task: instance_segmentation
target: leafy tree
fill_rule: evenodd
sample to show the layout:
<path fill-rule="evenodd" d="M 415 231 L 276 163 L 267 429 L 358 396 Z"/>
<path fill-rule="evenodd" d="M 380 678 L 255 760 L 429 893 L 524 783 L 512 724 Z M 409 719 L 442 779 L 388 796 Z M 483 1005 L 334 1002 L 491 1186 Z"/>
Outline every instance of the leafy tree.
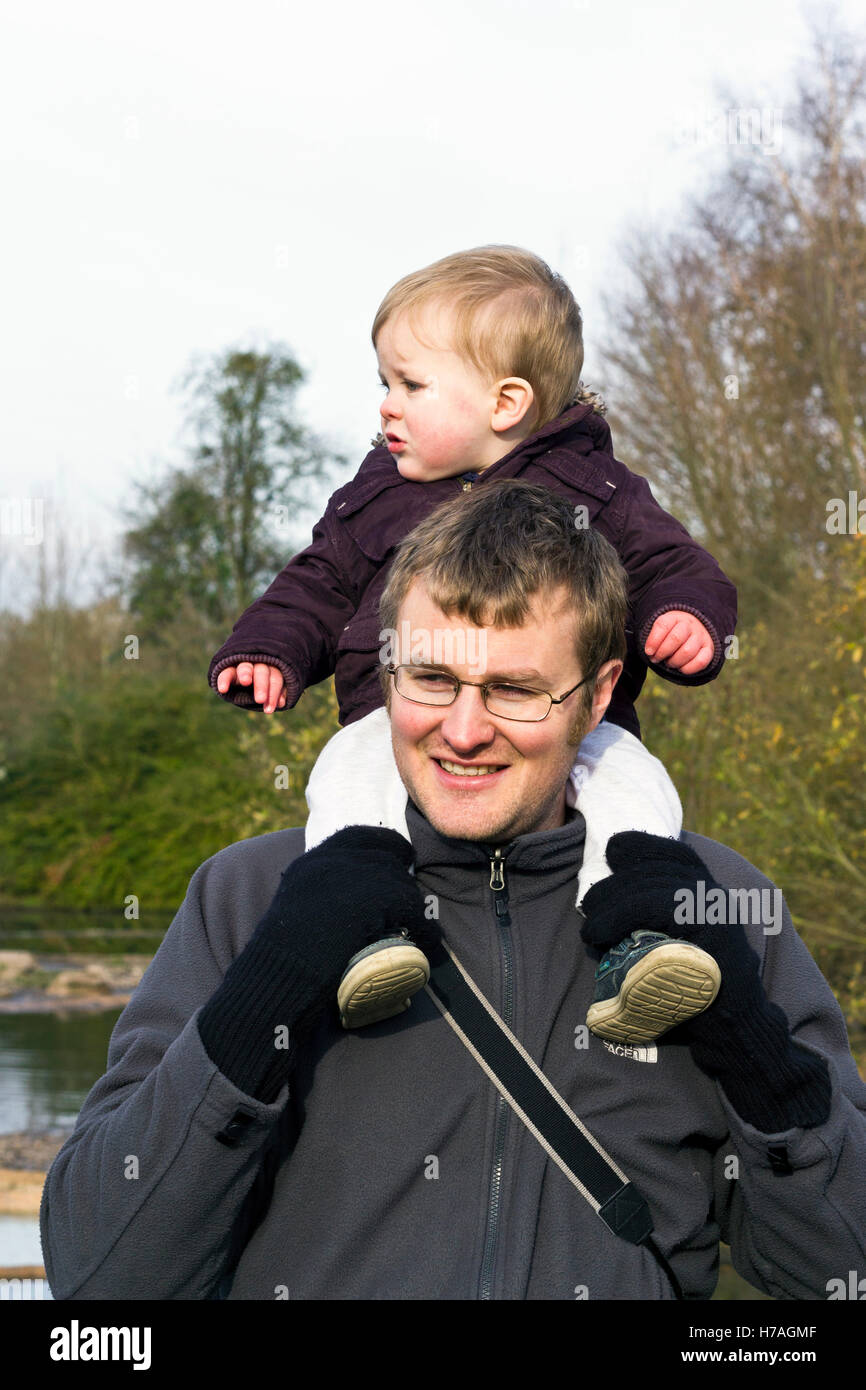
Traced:
<path fill-rule="evenodd" d="M 189 421 L 195 440 L 189 465 L 174 470 L 159 485 L 139 485 L 134 511 L 138 518 L 125 535 L 124 551 L 131 572 L 126 584 L 128 603 L 146 632 L 163 633 L 177 620 L 197 627 L 205 644 L 229 626 L 285 563 L 293 526 L 310 501 L 309 484 L 326 477 L 332 464 L 345 462 L 327 451 L 322 442 L 295 419 L 294 397 L 304 373 L 286 348 L 278 345 L 261 352 L 234 348 L 192 367 L 185 379 Z"/>
<path fill-rule="evenodd" d="M 795 922 L 812 950 L 842 949 L 862 964 L 863 921 L 866 916 L 866 782 L 863 775 L 863 750 L 866 745 L 866 535 L 838 537 L 837 584 L 817 585 L 806 571 L 796 578 L 770 621 L 758 620 L 742 636 L 737 655 L 719 680 L 699 691 L 676 687 L 651 675 L 640 703 L 642 729 L 649 748 L 664 761 L 681 795 L 686 826 L 730 845 L 760 867 L 785 893 Z"/>
<path fill-rule="evenodd" d="M 255 713 L 236 710 L 204 691 L 202 680 L 165 672 L 150 652 L 139 661 L 119 661 L 70 686 L 65 698 L 44 707 L 39 726 L 9 749 L 0 780 L 0 903 L 114 909 L 117 926 L 124 926 L 123 908 L 126 895 L 135 894 L 144 910 L 176 907 L 195 868 L 213 853 L 241 838 L 305 822 L 304 787 L 314 760 L 336 726 L 336 703 L 330 681 L 306 692 L 290 720 L 278 725 Z"/>

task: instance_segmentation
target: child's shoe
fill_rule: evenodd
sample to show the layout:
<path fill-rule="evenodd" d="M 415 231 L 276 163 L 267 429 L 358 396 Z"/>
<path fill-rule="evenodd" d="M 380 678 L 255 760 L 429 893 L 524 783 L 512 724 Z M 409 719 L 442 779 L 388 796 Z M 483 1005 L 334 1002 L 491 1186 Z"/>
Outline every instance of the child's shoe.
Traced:
<path fill-rule="evenodd" d="M 381 939 L 356 954 L 350 960 L 339 984 L 337 998 L 344 1029 L 361 1027 L 384 1020 L 408 1009 L 411 997 L 427 983 L 431 971 L 425 954 L 404 935 Z"/>
<path fill-rule="evenodd" d="M 652 1041 L 669 1029 L 705 1010 L 714 1000 L 721 984 L 721 974 L 714 957 L 690 943 L 653 931 L 639 929 L 609 950 L 599 963 L 595 973 L 595 999 L 587 1014 L 587 1025 L 597 1035 L 616 1042 L 641 1043 Z"/>

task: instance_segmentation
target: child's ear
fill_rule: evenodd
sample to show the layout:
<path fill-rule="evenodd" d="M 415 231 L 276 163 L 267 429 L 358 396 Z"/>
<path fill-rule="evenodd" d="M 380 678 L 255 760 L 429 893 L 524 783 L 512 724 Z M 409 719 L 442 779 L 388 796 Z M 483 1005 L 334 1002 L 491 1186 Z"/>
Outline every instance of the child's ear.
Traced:
<path fill-rule="evenodd" d="M 495 385 L 496 401 L 491 417 L 491 428 L 497 432 L 504 432 L 521 424 L 532 425 L 536 412 L 533 388 L 526 379 L 511 377 L 499 380 Z"/>

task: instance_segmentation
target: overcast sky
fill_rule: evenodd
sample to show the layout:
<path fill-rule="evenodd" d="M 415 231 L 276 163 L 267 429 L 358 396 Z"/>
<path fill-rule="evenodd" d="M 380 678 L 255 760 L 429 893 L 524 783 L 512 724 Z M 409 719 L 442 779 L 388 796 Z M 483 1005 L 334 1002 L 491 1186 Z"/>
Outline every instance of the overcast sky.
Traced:
<path fill-rule="evenodd" d="M 192 356 L 279 339 L 288 344 L 310 376 L 298 399 L 306 422 L 359 464 L 378 426 L 376 368 L 368 332 L 377 304 L 396 278 L 449 252 L 487 242 L 514 242 L 536 251 L 567 277 L 585 313 L 587 381 L 599 381 L 593 350 L 603 333 L 599 294 L 617 273 L 617 242 L 629 226 L 673 223 L 682 199 L 727 152 L 719 135 L 723 85 L 765 116 L 761 135 L 769 159 L 783 139 L 796 62 L 808 51 L 810 11 L 783 0 L 642 4 L 632 0 L 440 0 L 428 7 L 387 0 L 314 6 L 251 0 L 245 5 L 156 0 L 145 6 L 34 2 L 3 18 L 0 69 L 3 229 L 2 498 L 46 498 L 74 551 L 99 555 L 116 537 L 133 478 L 152 478 L 180 455 L 181 406 L 174 388 Z M 24 600 L 24 535 L 1 537 L 12 561 L 0 570 L 0 606 Z M 856 23 L 860 5 L 844 0 L 836 8 L 841 22 Z"/>

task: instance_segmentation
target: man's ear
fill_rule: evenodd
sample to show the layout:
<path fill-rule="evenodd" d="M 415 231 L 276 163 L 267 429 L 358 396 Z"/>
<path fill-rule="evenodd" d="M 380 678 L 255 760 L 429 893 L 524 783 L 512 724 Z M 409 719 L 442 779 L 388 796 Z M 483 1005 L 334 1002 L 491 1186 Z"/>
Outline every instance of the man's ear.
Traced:
<path fill-rule="evenodd" d="M 501 379 L 495 384 L 496 400 L 491 416 L 490 426 L 495 431 L 501 433 L 513 428 L 523 422 L 529 426 L 537 413 L 533 389 L 527 380 L 515 377 Z"/>
<path fill-rule="evenodd" d="M 597 727 L 604 715 L 610 702 L 615 685 L 623 670 L 623 662 L 618 659 L 611 659 L 603 664 L 599 669 L 596 679 L 593 697 L 591 730 Z"/>

